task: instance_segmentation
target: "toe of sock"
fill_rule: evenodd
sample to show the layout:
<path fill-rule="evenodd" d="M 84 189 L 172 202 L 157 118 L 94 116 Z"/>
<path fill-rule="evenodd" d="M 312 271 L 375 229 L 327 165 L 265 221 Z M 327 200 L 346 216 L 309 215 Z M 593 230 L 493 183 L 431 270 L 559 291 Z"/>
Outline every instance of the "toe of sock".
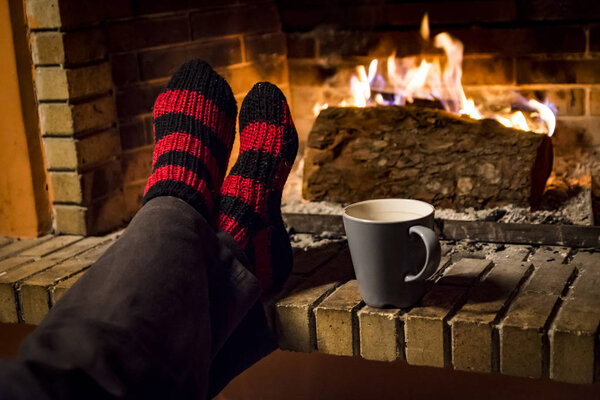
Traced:
<path fill-rule="evenodd" d="M 268 82 L 259 82 L 252 88 L 243 101 L 240 113 L 240 132 L 247 125 L 256 121 L 264 121 L 274 125 L 278 125 L 284 123 L 284 119 L 287 112 L 287 102 L 285 96 L 277 86 Z"/>
<path fill-rule="evenodd" d="M 221 107 L 224 112 L 230 117 L 235 119 L 237 112 L 237 105 L 232 91 L 226 80 L 216 72 L 212 68 L 207 62 L 199 59 L 193 59 L 184 63 L 173 75 L 167 86 L 167 90 L 184 90 L 200 92 Z"/>

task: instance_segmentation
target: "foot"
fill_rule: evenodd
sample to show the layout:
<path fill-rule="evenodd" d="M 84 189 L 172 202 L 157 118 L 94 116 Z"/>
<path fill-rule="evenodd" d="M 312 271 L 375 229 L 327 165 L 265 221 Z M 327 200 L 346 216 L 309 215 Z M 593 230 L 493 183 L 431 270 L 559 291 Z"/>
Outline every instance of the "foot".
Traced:
<path fill-rule="evenodd" d="M 156 196 L 174 196 L 182 199 L 195 208 L 208 219 L 212 214 L 216 197 L 222 184 L 234 139 L 237 108 L 233 94 L 227 82 L 202 60 L 192 60 L 182 65 L 172 77 L 165 90 L 158 97 L 153 108 L 155 143 L 152 173 L 147 182 L 143 200 L 144 204 Z"/>
<path fill-rule="evenodd" d="M 288 277 L 292 266 L 292 253 L 289 239 L 282 220 L 280 208 L 282 190 L 290 171 L 297 153 L 298 143 L 297 133 L 290 115 L 289 109 L 284 95 L 276 86 L 267 82 L 262 82 L 255 85 L 243 101 L 239 118 L 240 142 L 240 152 L 237 160 L 222 186 L 218 209 L 218 222 L 220 227 L 231 235 L 245 252 L 256 276 L 265 292 L 279 289 Z"/>

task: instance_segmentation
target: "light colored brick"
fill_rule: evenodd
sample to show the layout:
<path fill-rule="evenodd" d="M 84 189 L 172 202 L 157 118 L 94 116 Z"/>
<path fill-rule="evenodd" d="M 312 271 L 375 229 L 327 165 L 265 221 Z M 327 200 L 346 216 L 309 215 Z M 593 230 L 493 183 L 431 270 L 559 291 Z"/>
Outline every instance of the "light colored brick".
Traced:
<path fill-rule="evenodd" d="M 69 85 L 67 77 L 67 71 L 61 67 L 39 67 L 35 69 L 36 75 L 35 79 L 36 91 L 38 100 L 65 100 L 69 98 Z"/>
<path fill-rule="evenodd" d="M 574 266 L 571 264 L 563 264 L 559 261 L 554 261 L 541 264 L 539 264 L 531 278 L 523 288 L 523 292 L 528 293 L 539 293 L 559 296 L 563 291 L 567 282 L 574 272 Z"/>
<path fill-rule="evenodd" d="M 543 246 L 535 250 L 534 254 L 528 259 L 534 266 L 536 268 L 545 264 L 549 262 L 556 262 L 560 263 L 564 262 L 566 258 L 570 251 L 570 249 L 566 247 Z"/>
<path fill-rule="evenodd" d="M 63 33 L 53 31 L 51 32 L 32 32 L 30 35 L 31 50 L 33 63 L 37 65 L 42 64 L 64 64 L 65 56 L 63 42 Z"/>
<path fill-rule="evenodd" d="M 444 367 L 446 362 L 445 350 L 450 344 L 446 342 L 445 326 L 448 315 L 460 305 L 460 301 L 466 296 L 468 287 L 436 285 L 422 300 L 420 304 L 412 309 L 405 317 L 406 360 L 411 365 Z"/>
<path fill-rule="evenodd" d="M 54 288 L 51 293 L 51 299 L 52 305 L 56 304 L 68 289 L 69 289 L 84 275 L 85 271 L 81 271 L 83 272 L 78 273 L 67 279 L 58 283 Z"/>
<path fill-rule="evenodd" d="M 83 203 L 83 196 L 81 184 L 81 175 L 76 172 L 62 172 L 50 171 L 49 173 L 51 182 L 51 186 L 53 194 L 53 198 L 55 202 L 81 204 Z"/>
<path fill-rule="evenodd" d="M 337 283 L 330 283 L 322 285 L 300 289 L 276 303 L 275 312 L 279 343 L 280 349 L 302 352 L 312 352 L 315 348 L 315 334 L 314 317 L 312 314 L 314 305 L 325 296 L 335 289 Z"/>
<path fill-rule="evenodd" d="M 48 241 L 41 244 L 28 249 L 21 253 L 20 252 L 20 256 L 24 256 L 38 258 L 46 256 L 52 253 L 68 246 L 74 243 L 83 239 L 83 237 L 81 236 L 61 235 L 63 236 L 57 236 Z"/>
<path fill-rule="evenodd" d="M 38 324 L 48 312 L 50 301 L 50 295 L 49 293 L 54 285 L 82 271 L 94 263 L 114 242 L 115 238 L 113 237 L 105 240 L 101 244 L 92 248 L 76 257 L 67 260 L 53 266 L 23 281 L 20 290 L 20 298 L 23 314 L 23 319 L 25 323 Z"/>
<path fill-rule="evenodd" d="M 597 269 L 599 253 L 578 252 L 573 258 L 571 265 L 578 269 L 579 273 L 558 312 L 548 334 L 550 341 L 550 379 L 571 383 L 582 384 L 588 384 L 594 381 L 595 344 L 600 323 L 600 293 L 598 289 L 600 285 L 600 269 Z"/>
<path fill-rule="evenodd" d="M 558 295 L 531 292 L 522 294 L 514 301 L 499 328 L 500 346 L 500 372 L 504 374 L 522 377 L 541 378 L 543 374 L 543 345 L 544 327 L 558 299 Z"/>
<path fill-rule="evenodd" d="M 74 68 L 66 69 L 62 67 L 40 67 L 36 68 L 36 84 L 38 100 L 74 100 L 93 95 L 107 93 L 112 87 L 112 82 L 109 63 L 105 62 L 104 63 L 78 68 Z"/>
<path fill-rule="evenodd" d="M 19 322 L 18 310 L 17 285 L 18 282 L 34 274 L 50 267 L 59 261 L 47 259 L 42 259 L 37 261 L 25 263 L 14 268 L 0 276 L 0 322 L 7 323 L 15 323 Z M 24 259 L 30 261 L 33 259 Z"/>
<path fill-rule="evenodd" d="M 575 265 L 579 271 L 596 271 L 600 270 L 600 252 L 595 252 L 579 251 L 573 258 L 571 264 Z"/>
<path fill-rule="evenodd" d="M 87 208 L 73 205 L 57 205 L 54 206 L 54 219 L 55 231 L 62 234 L 83 235 L 87 235 L 88 231 L 87 220 L 86 221 Z"/>
<path fill-rule="evenodd" d="M 24 264 L 33 260 L 33 258 L 29 257 L 13 256 L 0 261 L 0 278 L 7 273 L 19 265 Z"/>
<path fill-rule="evenodd" d="M 531 264 L 521 262 L 526 255 L 518 251 L 512 251 L 496 258 L 495 265 L 487 276 L 474 287 L 467 302 L 450 321 L 452 342 L 452 361 L 454 369 L 481 372 L 493 372 L 492 349 L 493 345 L 492 340 L 493 324 L 496 317 L 519 284 L 533 268 Z"/>
<path fill-rule="evenodd" d="M 400 316 L 402 312 L 400 309 L 381 309 L 365 306 L 358 312 L 358 316 L 360 333 L 360 355 L 365 359 L 381 361 L 394 361 L 402 358 L 402 340 L 403 334 Z"/>
<path fill-rule="evenodd" d="M 560 308 L 556 318 L 549 331 L 550 347 L 550 378 L 559 381 L 577 384 L 591 384 L 594 379 L 594 345 L 600 318 L 600 301 L 596 298 L 578 298 L 568 297 Z"/>
<path fill-rule="evenodd" d="M 106 96 L 92 100 L 87 102 L 74 105 L 65 103 L 45 103 L 39 105 L 40 122 L 42 134 L 47 135 L 51 134 L 68 136 L 80 132 L 108 126 L 116 121 L 116 115 L 114 99 L 110 96 Z"/>
<path fill-rule="evenodd" d="M 437 284 L 446 285 L 453 285 L 466 286 L 470 285 L 492 266 L 492 261 L 488 260 L 472 258 L 462 258 L 445 270 L 442 276 L 438 281 Z"/>
<path fill-rule="evenodd" d="M 49 169 L 70 169 L 74 170 L 78 168 L 77 145 L 77 140 L 70 138 L 62 138 L 48 137 L 43 139 L 46 155 L 47 165 Z"/>
<path fill-rule="evenodd" d="M 48 255 L 46 258 L 49 258 L 59 260 L 65 260 L 72 257 L 76 256 L 102 243 L 106 239 L 102 237 L 87 237 L 79 241 L 74 243 L 62 249 Z"/>
<path fill-rule="evenodd" d="M 24 250 L 37 245 L 52 238 L 52 235 L 47 235 L 39 238 L 31 239 L 15 240 L 8 244 L 0 248 L 0 260 L 15 255 Z"/>
<path fill-rule="evenodd" d="M 351 280 L 337 289 L 317 306 L 314 311 L 316 321 L 317 347 L 318 351 L 327 354 L 351 356 L 355 354 L 355 342 L 359 341 L 358 332 L 358 326 L 354 326 L 354 314 L 358 308 L 362 305 L 362 301 L 359 291 L 357 280 Z"/>
<path fill-rule="evenodd" d="M 26 6 L 27 23 L 30 29 L 57 28 L 61 27 L 61 20 L 58 0 L 28 0 L 25 2 Z"/>

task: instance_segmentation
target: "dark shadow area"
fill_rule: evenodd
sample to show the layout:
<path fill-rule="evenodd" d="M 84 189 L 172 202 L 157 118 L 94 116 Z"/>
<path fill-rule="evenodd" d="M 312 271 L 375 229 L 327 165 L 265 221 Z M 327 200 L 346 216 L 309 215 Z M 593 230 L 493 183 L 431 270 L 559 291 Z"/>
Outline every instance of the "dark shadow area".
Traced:
<path fill-rule="evenodd" d="M 217 399 L 222 400 L 243 400 L 256 399 L 267 400 L 334 399 L 355 400 L 375 399 L 380 400 L 391 399 L 430 400 L 434 399 L 457 400 L 481 399 L 492 400 L 499 399 L 524 400 L 538 399 L 553 400 L 576 399 L 580 400 L 597 399 L 600 392 L 600 385 L 576 385 L 554 382 L 547 379 L 536 379 L 516 378 L 495 374 L 480 374 L 463 372 L 440 368 L 410 366 L 403 362 L 391 363 L 370 361 L 355 357 L 344 357 L 324 355 L 319 353 L 306 354 L 281 351 L 277 351 L 246 371 L 227 386 Z"/>

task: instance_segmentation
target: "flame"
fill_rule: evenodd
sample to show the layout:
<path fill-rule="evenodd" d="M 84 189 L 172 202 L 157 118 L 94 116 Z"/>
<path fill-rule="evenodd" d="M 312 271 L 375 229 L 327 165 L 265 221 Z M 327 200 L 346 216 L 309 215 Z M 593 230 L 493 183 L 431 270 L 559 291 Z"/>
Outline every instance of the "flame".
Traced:
<path fill-rule="evenodd" d="M 423 56 L 414 56 L 398 58 L 393 54 L 388 57 L 385 63 L 380 63 L 376 58 L 371 61 L 367 70 L 362 64 L 358 66 L 350 82 L 350 96 L 339 104 L 343 106 L 363 107 L 381 105 L 402 105 L 413 102 L 417 99 L 439 101 L 445 110 L 475 119 L 491 118 L 508 127 L 552 135 L 556 125 L 556 111 L 552 105 L 546 102 L 542 103 L 532 99 L 527 100 L 519 96 L 518 104 L 512 104 L 497 112 L 497 104 L 493 112 L 482 104 L 478 104 L 472 99 L 466 96 L 462 83 L 463 43 L 444 32 L 436 35 L 433 39 L 433 47 L 442 50 L 445 55 Z M 420 29 L 421 38 L 430 43 L 430 32 L 427 12 L 423 18 Z M 315 115 L 328 105 L 316 104 L 314 109 Z"/>

